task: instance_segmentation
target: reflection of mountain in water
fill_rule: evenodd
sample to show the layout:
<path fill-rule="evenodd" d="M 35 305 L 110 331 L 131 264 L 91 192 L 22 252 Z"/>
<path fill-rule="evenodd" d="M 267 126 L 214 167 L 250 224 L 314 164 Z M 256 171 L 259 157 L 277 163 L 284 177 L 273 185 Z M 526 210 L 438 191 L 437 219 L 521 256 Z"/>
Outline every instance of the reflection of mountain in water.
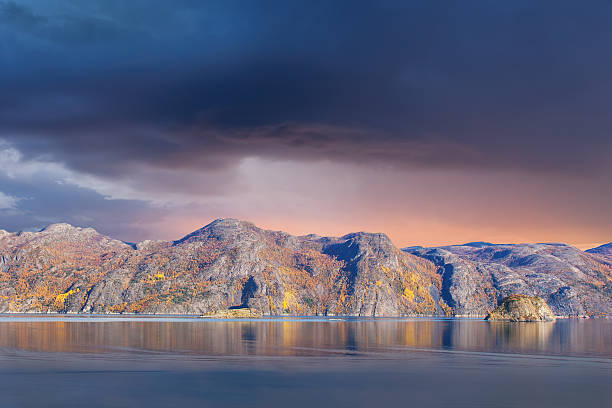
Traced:
<path fill-rule="evenodd" d="M 596 354 L 612 356 L 612 351 L 604 339 L 612 338 L 612 322 L 605 320 L 562 320 L 545 323 L 516 323 L 467 320 L 411 320 L 405 321 L 389 320 L 301 321 L 297 320 L 251 321 L 173 321 L 169 320 L 107 321 L 58 321 L 39 319 L 32 321 L 5 321 L 0 324 L 0 348 L 36 351 L 100 353 L 119 352 L 123 350 L 147 350 L 159 352 L 169 351 L 205 355 L 301 356 L 375 352 L 394 353 L 414 349 L 442 349 L 489 352 L 548 354 L 570 354 L 579 355 Z"/>

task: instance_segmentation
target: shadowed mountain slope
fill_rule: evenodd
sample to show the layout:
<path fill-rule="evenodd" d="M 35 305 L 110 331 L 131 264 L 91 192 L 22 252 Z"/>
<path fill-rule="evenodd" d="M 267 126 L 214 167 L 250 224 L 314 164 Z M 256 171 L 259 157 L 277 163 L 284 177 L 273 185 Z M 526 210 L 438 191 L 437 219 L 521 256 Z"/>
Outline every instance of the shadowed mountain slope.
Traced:
<path fill-rule="evenodd" d="M 590 249 L 586 251 L 584 251 L 591 254 L 600 255 L 612 260 L 612 243 L 608 243 L 595 248 Z"/>

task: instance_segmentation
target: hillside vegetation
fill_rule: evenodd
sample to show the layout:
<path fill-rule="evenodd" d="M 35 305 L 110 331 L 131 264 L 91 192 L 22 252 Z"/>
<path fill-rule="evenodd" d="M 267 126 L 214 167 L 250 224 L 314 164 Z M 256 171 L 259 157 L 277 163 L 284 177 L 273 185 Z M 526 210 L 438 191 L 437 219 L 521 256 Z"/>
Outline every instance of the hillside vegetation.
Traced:
<path fill-rule="evenodd" d="M 177 241 L 145 241 L 132 245 L 104 236 L 92 229 L 74 227 L 67 224 L 54 224 L 38 232 L 0 233 L 0 312 L 143 313 L 174 314 L 221 314 L 230 309 L 248 308 L 266 315 L 328 315 L 393 316 L 473 314 L 484 315 L 495 307 L 503 297 L 515 293 L 543 296 L 556 314 L 605 316 L 611 312 L 611 263 L 606 258 L 561 245 L 502 246 L 488 245 L 402 250 L 395 247 L 386 235 L 360 232 L 338 237 L 294 236 L 281 232 L 263 230 L 250 223 L 231 219 L 219 219 Z"/>

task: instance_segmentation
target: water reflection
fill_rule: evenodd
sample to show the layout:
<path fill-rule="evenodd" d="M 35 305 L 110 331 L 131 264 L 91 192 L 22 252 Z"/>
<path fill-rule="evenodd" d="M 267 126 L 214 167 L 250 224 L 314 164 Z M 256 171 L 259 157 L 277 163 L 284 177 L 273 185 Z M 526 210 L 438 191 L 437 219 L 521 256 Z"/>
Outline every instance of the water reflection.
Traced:
<path fill-rule="evenodd" d="M 66 319 L 61 321 L 42 318 L 18 321 L 7 319 L 0 322 L 0 348 L 48 352 L 74 352 L 97 353 L 125 351 L 167 351 L 209 355 L 305 356 L 370 352 L 398 352 L 409 349 L 445 349 L 474 351 L 535 354 L 612 356 L 612 348 L 606 340 L 612 338 L 612 322 L 608 320 L 561 320 L 554 323 L 509 323 L 466 320 L 355 320 L 333 321 L 327 320 L 217 321 L 156 319 L 140 320 L 87 321 Z"/>

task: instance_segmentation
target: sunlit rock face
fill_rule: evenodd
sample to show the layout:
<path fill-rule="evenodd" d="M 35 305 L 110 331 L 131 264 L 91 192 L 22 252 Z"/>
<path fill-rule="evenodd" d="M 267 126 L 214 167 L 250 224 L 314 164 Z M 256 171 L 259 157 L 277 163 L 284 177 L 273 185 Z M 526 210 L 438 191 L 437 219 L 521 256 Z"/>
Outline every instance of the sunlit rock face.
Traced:
<path fill-rule="evenodd" d="M 512 294 L 523 294 L 542 297 L 556 315 L 573 316 L 604 316 L 612 314 L 612 262 L 601 256 L 585 252 L 566 244 L 535 244 L 497 245 L 481 242 L 461 245 L 432 248 L 413 248 L 406 251 L 435 263 L 442 278 L 442 297 L 456 314 L 481 316 L 496 307 L 501 299 Z"/>
<path fill-rule="evenodd" d="M 108 279 L 112 271 L 118 275 L 133 252 L 130 246 L 120 241 L 108 238 L 89 228 L 82 229 L 65 224 L 54 224 L 38 232 L 7 233 L 0 236 L 0 312 L 21 312 L 72 311 L 77 300 L 85 306 L 94 288 L 102 287 L 107 281 L 109 287 L 115 283 Z"/>
<path fill-rule="evenodd" d="M 497 321 L 532 322 L 539 321 L 555 321 L 555 316 L 544 300 L 540 297 L 515 294 L 504 298 L 499 306 L 487 314 L 485 320 Z"/>
<path fill-rule="evenodd" d="M 54 225 L 36 233 L 8 233 L 0 236 L 0 260 L 2 268 L 0 279 L 0 312 L 133 313 L 206 314 L 228 309 L 249 307 L 267 314 L 390 316 L 413 315 L 446 315 L 452 312 L 441 297 L 441 278 L 432 262 L 396 249 L 385 234 L 354 233 L 338 238 L 319 237 L 314 235 L 299 237 L 280 232 L 262 230 L 250 223 L 222 218 L 176 241 L 147 241 L 131 245 L 105 237 L 91 229 L 83 229 L 64 224 Z"/>

